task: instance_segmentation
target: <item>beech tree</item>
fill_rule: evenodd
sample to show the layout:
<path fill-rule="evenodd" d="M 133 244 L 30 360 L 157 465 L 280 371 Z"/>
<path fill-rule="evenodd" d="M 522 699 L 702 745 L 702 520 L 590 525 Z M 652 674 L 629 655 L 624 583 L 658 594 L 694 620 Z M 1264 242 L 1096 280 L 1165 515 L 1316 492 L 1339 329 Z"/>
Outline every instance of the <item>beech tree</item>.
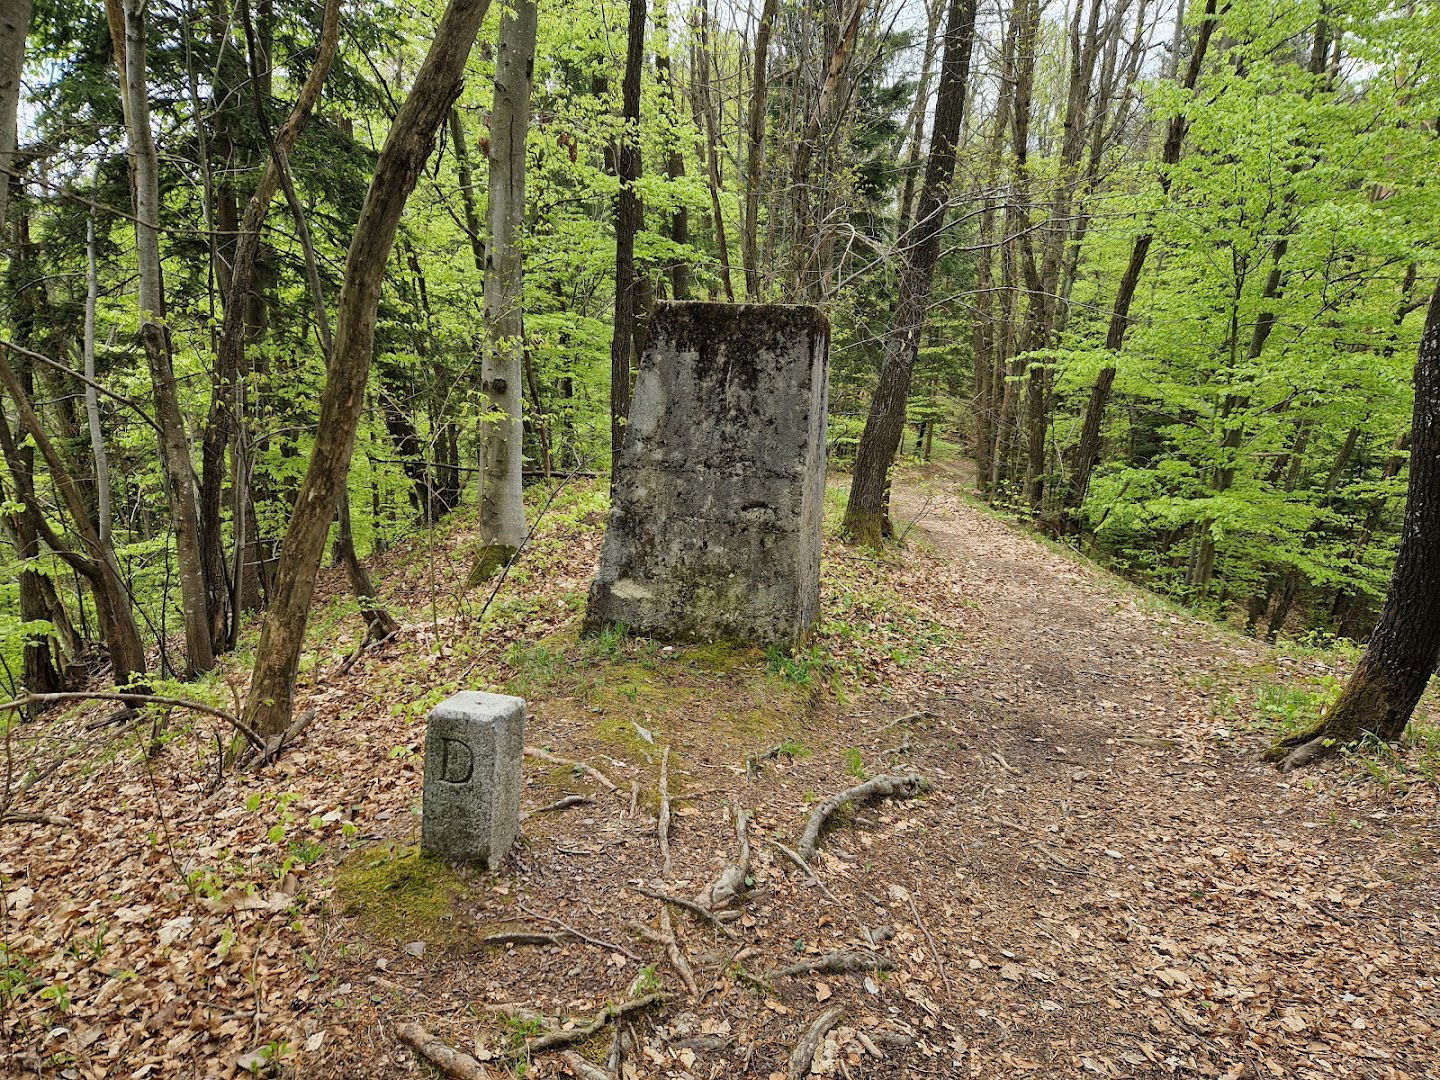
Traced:
<path fill-rule="evenodd" d="M 324 544 L 345 484 L 372 356 L 376 316 L 384 270 L 405 204 L 434 145 L 437 132 L 462 89 L 464 67 L 490 0 L 449 0 L 430 46 L 379 156 L 347 259 L 337 318 L 334 348 L 328 364 L 315 446 L 286 533 L 276 577 L 276 600 L 267 611 L 257 649 L 244 719 L 254 731 L 271 736 L 283 733 L 289 723 L 295 678 Z"/>
<path fill-rule="evenodd" d="M 1364 655 L 1339 697 L 1317 725 L 1279 743 L 1270 755 L 1287 772 L 1369 736 L 1393 743 L 1402 736 L 1440 661 L 1440 288 L 1435 287 L 1414 368 L 1415 398 L 1411 434 L 1410 470 L 1401 544 L 1388 596 Z"/>
<path fill-rule="evenodd" d="M 926 318 L 956 160 L 956 147 L 964 114 L 976 15 L 976 0 L 951 0 L 947 16 L 940 80 L 926 172 L 913 225 L 901 239 L 902 266 L 892 327 L 886 343 L 878 382 L 856 454 L 855 468 L 843 526 L 854 542 L 876 547 L 893 532 L 889 514 L 889 474 L 904 429 L 906 404 Z"/>
<path fill-rule="evenodd" d="M 527 536 L 523 494 L 522 400 L 524 351 L 522 228 L 525 210 L 526 141 L 529 129 L 537 18 L 536 5 L 530 0 L 518 0 L 513 10 L 507 7 L 500 24 L 491 125 L 488 195 L 488 239 L 484 263 L 485 348 L 481 368 L 481 388 L 490 406 L 481 418 L 480 549 L 469 580 L 473 586 L 482 582 L 512 558 Z"/>

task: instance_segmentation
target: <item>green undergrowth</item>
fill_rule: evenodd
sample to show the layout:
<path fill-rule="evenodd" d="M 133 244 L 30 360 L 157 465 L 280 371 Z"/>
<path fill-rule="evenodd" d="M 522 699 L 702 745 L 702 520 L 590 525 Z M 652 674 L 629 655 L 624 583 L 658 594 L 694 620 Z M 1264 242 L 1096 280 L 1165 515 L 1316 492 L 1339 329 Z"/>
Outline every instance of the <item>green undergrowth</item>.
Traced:
<path fill-rule="evenodd" d="M 1334 672 L 1350 672 L 1359 658 L 1360 649 L 1348 641 L 1319 646 L 1303 642 L 1283 643 L 1278 655 L 1322 661 L 1327 670 L 1297 671 L 1270 659 L 1247 667 L 1243 686 L 1219 697 L 1215 711 L 1217 718 L 1277 742 L 1314 728 L 1338 699 L 1345 685 L 1345 676 Z M 1440 697 L 1433 686 L 1424 697 L 1398 746 L 1369 737 L 1353 746 L 1340 748 L 1339 755 L 1354 778 L 1379 784 L 1388 790 L 1402 791 L 1418 784 L 1440 784 Z"/>

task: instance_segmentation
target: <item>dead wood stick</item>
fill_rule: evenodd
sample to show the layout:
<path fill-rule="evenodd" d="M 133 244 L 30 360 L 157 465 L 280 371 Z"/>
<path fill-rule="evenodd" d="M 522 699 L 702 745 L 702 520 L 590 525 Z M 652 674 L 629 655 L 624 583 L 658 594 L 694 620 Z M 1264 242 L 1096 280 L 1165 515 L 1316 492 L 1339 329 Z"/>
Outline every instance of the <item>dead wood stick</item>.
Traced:
<path fill-rule="evenodd" d="M 7 702 L 0 703 L 0 712 L 17 710 L 33 704 L 45 704 L 71 700 L 91 700 L 120 702 L 131 705 L 154 705 L 183 708 L 213 716 L 224 720 L 237 730 L 257 749 L 263 749 L 265 743 L 255 731 L 237 717 L 218 708 L 193 701 L 147 694 L 112 692 L 89 692 L 75 691 L 37 694 L 28 694 Z"/>
<path fill-rule="evenodd" d="M 732 928 L 728 926 L 712 911 L 695 902 L 662 891 L 652 890 L 642 886 L 629 886 L 632 890 L 650 898 L 680 907 L 704 919 L 726 936 L 733 939 L 738 936 Z"/>
<path fill-rule="evenodd" d="M 615 1074 L 587 1060 L 574 1051 L 564 1051 L 560 1056 L 573 1075 L 580 1080 L 615 1080 Z"/>
<path fill-rule="evenodd" d="M 525 1047 L 532 1055 L 587 1040 L 599 1032 L 610 1022 L 664 1000 L 664 994 L 653 993 L 608 1007 L 600 1012 L 586 1025 L 566 1030 L 551 1031 L 528 1042 Z"/>
<path fill-rule="evenodd" d="M 622 946 L 589 936 L 556 918 L 537 912 L 520 902 L 516 906 L 525 914 L 556 927 L 582 942 L 617 952 L 637 962 L 641 962 L 643 958 Z"/>
<path fill-rule="evenodd" d="M 45 824 L 66 827 L 74 825 L 71 819 L 57 814 L 43 813 L 9 813 L 0 818 L 0 824 Z"/>
<path fill-rule="evenodd" d="M 934 713 L 927 709 L 922 709 L 904 715 L 885 725 L 876 733 L 881 733 L 897 726 L 919 719 L 933 717 Z"/>
<path fill-rule="evenodd" d="M 917 924 L 927 941 L 932 957 L 935 961 L 942 980 L 948 993 L 952 988 L 947 968 L 934 938 L 924 921 L 915 902 L 913 895 L 907 893 L 906 897 L 910 908 Z"/>
<path fill-rule="evenodd" d="M 571 767 L 580 771 L 613 793 L 618 794 L 620 790 L 611 780 L 592 766 L 586 763 L 558 756 L 536 747 L 524 747 L 524 755 L 530 757 L 553 764 Z"/>
<path fill-rule="evenodd" d="M 532 945 L 563 944 L 569 937 L 565 934 L 553 934 L 519 931 L 508 931 L 494 933 L 481 939 L 481 944 L 488 945 Z"/>
<path fill-rule="evenodd" d="M 787 1076 L 789 1080 L 800 1080 L 809 1075 L 812 1062 L 820 1044 L 829 1032 L 840 1022 L 844 1015 L 844 1009 L 840 1006 L 834 1006 L 824 1012 L 812 1022 L 792 1051 L 789 1060 Z"/>
<path fill-rule="evenodd" d="M 593 800 L 585 796 L 572 794 L 561 798 L 555 802 L 528 812 L 525 816 L 531 816 L 537 814 L 557 812 L 584 805 L 592 804 Z"/>
<path fill-rule="evenodd" d="M 668 765 L 670 753 L 670 747 L 668 743 L 663 749 L 660 768 L 659 783 L 659 796 L 660 800 L 657 824 L 658 840 L 662 858 L 662 875 L 668 879 L 672 874 L 672 864 L 669 840 L 669 830 L 671 818 L 670 798 L 668 780 Z"/>
<path fill-rule="evenodd" d="M 818 876 L 810 865 L 793 849 L 775 840 L 766 838 L 766 842 L 778 849 L 790 859 L 809 877 L 810 883 L 819 888 L 826 897 L 839 908 L 849 911 L 854 916 L 864 938 L 871 945 L 877 944 L 876 940 L 868 926 L 859 916 L 854 913 L 853 906 L 844 904 L 840 899 Z"/>
<path fill-rule="evenodd" d="M 397 1036 L 412 1048 L 423 1058 L 452 1080 L 489 1080 L 494 1075 L 474 1058 L 445 1044 L 415 1023 L 403 1023 L 396 1028 Z"/>
<path fill-rule="evenodd" d="M 796 849 L 807 864 L 814 858 L 820 835 L 829 818 L 844 807 L 852 803 L 861 803 L 883 798 L 911 797 L 921 792 L 926 786 L 924 779 L 917 775 L 881 775 L 832 796 L 820 804 L 812 811 Z"/>
<path fill-rule="evenodd" d="M 850 951 L 839 951 L 825 954 L 771 972 L 763 977 L 768 982 L 778 978 L 810 974 L 841 974 L 866 971 L 888 970 L 893 966 L 891 961 L 885 954 Z"/>

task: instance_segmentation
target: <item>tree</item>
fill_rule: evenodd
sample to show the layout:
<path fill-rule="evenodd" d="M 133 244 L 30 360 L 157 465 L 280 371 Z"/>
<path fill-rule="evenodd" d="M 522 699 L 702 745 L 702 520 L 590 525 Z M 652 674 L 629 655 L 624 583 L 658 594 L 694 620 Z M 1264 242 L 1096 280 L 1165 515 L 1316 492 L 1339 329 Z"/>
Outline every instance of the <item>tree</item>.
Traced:
<path fill-rule="evenodd" d="M 625 68 L 622 86 L 622 129 L 617 157 L 617 173 L 620 184 L 615 206 L 615 309 L 611 345 L 611 460 L 617 457 L 623 442 L 624 422 L 629 413 L 631 366 L 635 338 L 637 285 L 634 253 L 636 236 L 644 226 L 643 211 L 637 187 L 642 164 L 639 128 L 645 30 L 647 14 L 646 0 L 629 0 Z"/>
<path fill-rule="evenodd" d="M 1400 739 L 1440 660 L 1440 288 L 1438 284 L 1432 296 L 1414 370 L 1415 403 L 1413 412 L 1409 482 L 1401 544 L 1387 599 L 1366 651 L 1338 699 L 1316 726 L 1282 741 L 1267 754 L 1287 772 L 1320 759 L 1337 747 L 1352 744 L 1369 735 L 1388 742 Z"/>
<path fill-rule="evenodd" d="M 17 116 L 26 43 L 32 15 L 32 0 L 12 0 L 0 14 L 0 234 L 6 229 L 8 197 L 12 179 L 10 175 L 17 147 Z"/>
<path fill-rule="evenodd" d="M 185 624 L 186 672 L 191 675 L 206 672 L 214 666 L 214 652 L 201 542 L 196 479 L 190 456 L 190 444 L 178 397 L 171 331 L 167 321 L 163 269 L 159 244 L 161 204 L 159 186 L 159 161 L 154 140 L 147 83 L 146 27 L 143 0 L 106 0 L 120 77 L 122 106 L 128 133 L 136 246 L 141 339 L 148 365 L 159 437 L 159 446 L 178 561 Z"/>
<path fill-rule="evenodd" d="M 462 90 L 465 64 L 490 0 L 449 0 L 408 96 L 398 112 L 376 166 L 348 254 L 338 308 L 334 349 L 328 364 L 315 443 L 286 533 L 276 577 L 275 599 L 266 615 L 257 649 L 245 717 L 252 729 L 266 735 L 281 734 L 289 724 L 295 679 L 319 566 L 329 528 L 338 510 L 364 402 L 383 276 L 404 207 L 434 146 L 437 131 Z"/>
<path fill-rule="evenodd" d="M 855 469 L 843 524 L 852 542 L 877 547 L 892 531 L 889 514 L 889 473 L 902 436 L 911 381 L 927 313 L 956 158 L 956 149 L 964 113 L 976 16 L 976 0 L 951 0 L 947 17 L 940 81 L 925 177 L 914 223 L 901 240 L 899 293 L 877 385 L 857 452 Z"/>
<path fill-rule="evenodd" d="M 525 211 L 526 142 L 529 129 L 537 16 L 534 0 L 517 0 L 514 9 L 506 8 L 500 25 L 491 126 L 488 195 L 488 243 L 486 248 L 484 289 L 486 345 L 482 361 L 481 388 L 489 404 L 482 418 L 479 531 L 481 547 L 469 579 L 472 586 L 483 582 L 513 557 L 527 536 L 522 486 L 522 398 L 525 345 L 523 311 L 523 253 L 521 234 Z"/>

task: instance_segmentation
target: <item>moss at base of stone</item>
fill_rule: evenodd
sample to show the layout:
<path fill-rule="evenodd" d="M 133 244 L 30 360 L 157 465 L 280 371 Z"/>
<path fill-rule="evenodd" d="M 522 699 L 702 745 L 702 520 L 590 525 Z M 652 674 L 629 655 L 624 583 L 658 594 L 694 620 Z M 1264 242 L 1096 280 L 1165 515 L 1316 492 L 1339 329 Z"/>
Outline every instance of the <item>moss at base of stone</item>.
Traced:
<path fill-rule="evenodd" d="M 384 844 L 355 852 L 342 863 L 335 878 L 337 906 L 343 915 L 356 918 L 366 933 L 402 944 L 417 940 L 433 943 L 453 942 L 463 936 L 456 917 L 455 904 L 467 886 L 461 872 L 441 859 L 421 854 L 418 848 Z"/>
<path fill-rule="evenodd" d="M 517 548 L 507 545 L 484 545 L 477 550 L 474 562 L 466 583 L 466 588 L 474 588 L 488 581 L 504 568 L 516 554 Z"/>

